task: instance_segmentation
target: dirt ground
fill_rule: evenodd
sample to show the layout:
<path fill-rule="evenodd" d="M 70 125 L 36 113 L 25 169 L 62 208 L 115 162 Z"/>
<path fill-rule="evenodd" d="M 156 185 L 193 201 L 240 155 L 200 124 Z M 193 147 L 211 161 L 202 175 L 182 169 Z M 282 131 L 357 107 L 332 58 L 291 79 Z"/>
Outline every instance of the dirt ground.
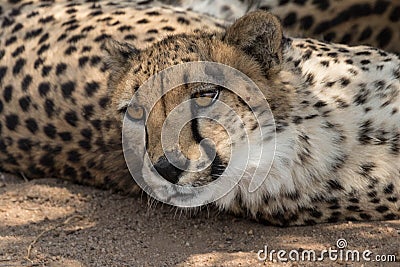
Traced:
<path fill-rule="evenodd" d="M 149 206 L 146 196 L 133 198 L 91 188 L 72 184 L 53 179 L 44 179 L 28 182 L 0 181 L 0 267 L 11 266 L 400 266 L 400 221 L 327 224 L 309 227 L 294 227 L 288 228 L 268 227 L 248 220 L 221 214 L 210 208 L 193 215 L 184 214 L 166 205 Z M 308 250 L 314 250 L 318 253 L 325 249 L 336 249 L 337 240 L 344 238 L 347 242 L 346 250 L 357 250 L 361 253 L 367 249 L 373 252 L 369 258 L 374 259 L 376 255 L 395 255 L 397 262 L 381 264 L 375 261 L 347 262 L 343 260 L 330 261 L 328 255 L 323 262 L 299 261 L 280 262 L 274 253 L 274 262 L 267 259 L 263 262 L 257 258 L 257 252 L 268 246 L 268 253 L 272 250 L 297 250 L 299 254 Z"/>

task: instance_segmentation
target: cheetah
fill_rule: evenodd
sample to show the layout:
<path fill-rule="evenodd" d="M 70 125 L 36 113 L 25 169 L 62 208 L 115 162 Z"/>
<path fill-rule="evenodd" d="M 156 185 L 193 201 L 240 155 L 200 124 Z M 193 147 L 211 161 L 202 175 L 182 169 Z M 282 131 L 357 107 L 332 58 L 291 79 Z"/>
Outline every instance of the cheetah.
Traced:
<path fill-rule="evenodd" d="M 226 28 L 222 22 L 206 16 L 165 6 L 151 7 L 145 4 L 122 2 L 87 3 L 83 2 L 32 3 L 20 6 L 16 15 L 2 16 L 0 63 L 1 108 L 0 167 L 2 172 L 21 173 L 28 178 L 57 177 L 80 183 L 131 192 L 138 191 L 124 160 L 121 137 L 122 123 L 125 118 L 139 125 L 142 121 L 141 107 L 130 107 L 132 96 L 137 92 L 142 100 L 152 95 L 153 91 L 140 92 L 140 86 L 159 71 L 188 62 L 217 62 L 241 71 L 257 85 L 271 109 L 276 124 L 255 125 L 252 110 L 236 95 L 226 88 L 198 83 L 179 86 L 164 95 L 153 108 L 146 123 L 146 142 L 145 147 L 156 170 L 170 183 L 187 187 L 199 187 L 221 179 L 230 158 L 230 146 L 241 147 L 243 141 L 238 131 L 229 139 L 226 130 L 211 120 L 196 118 L 184 126 L 180 138 L 180 148 L 189 159 L 198 159 L 198 144 L 204 139 L 213 139 L 216 155 L 211 165 L 196 173 L 174 169 L 166 160 L 161 144 L 160 131 L 167 115 L 181 102 L 193 99 L 202 113 L 214 113 L 227 120 L 215 106 L 216 100 L 225 103 L 242 118 L 242 122 L 226 121 L 231 128 L 244 128 L 250 134 L 247 140 L 253 147 L 261 144 L 251 142 L 257 129 L 266 128 L 269 134 L 275 133 L 276 151 L 269 174 L 256 191 L 248 192 L 249 181 L 252 177 L 244 175 L 237 185 L 214 204 L 222 210 L 249 217 L 263 223 L 283 226 L 302 225 L 350 220 L 389 220 L 399 218 L 400 164 L 400 60 L 396 55 L 368 46 L 354 47 L 286 36 L 278 19 L 266 11 L 250 12 Z M 267 148 L 272 139 L 263 135 Z"/>

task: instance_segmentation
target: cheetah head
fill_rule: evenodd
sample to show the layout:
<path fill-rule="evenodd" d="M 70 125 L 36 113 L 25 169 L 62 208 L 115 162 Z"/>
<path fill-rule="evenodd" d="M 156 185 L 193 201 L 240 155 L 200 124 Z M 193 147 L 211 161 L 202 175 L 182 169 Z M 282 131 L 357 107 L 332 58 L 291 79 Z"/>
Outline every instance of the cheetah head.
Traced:
<path fill-rule="evenodd" d="M 228 177 L 224 183 L 232 183 L 232 188 L 220 201 L 226 206 L 230 199 L 239 197 L 241 190 L 247 190 L 251 177 L 250 173 L 259 165 L 260 160 L 247 159 L 247 170 L 240 170 L 235 165 L 235 161 L 243 158 L 243 147 L 258 148 L 264 146 L 264 157 L 261 162 L 271 161 L 273 150 L 273 136 L 275 129 L 270 120 L 258 122 L 254 112 L 254 107 L 260 114 L 270 108 L 263 101 L 268 101 L 272 110 L 283 114 L 286 105 L 285 96 L 278 88 L 277 76 L 280 70 L 285 42 L 279 20 L 274 16 L 266 12 L 257 11 L 248 14 L 237 21 L 223 32 L 211 33 L 200 32 L 189 35 L 185 34 L 168 37 L 148 48 L 140 51 L 130 45 L 112 41 L 105 43 L 105 48 L 109 55 L 107 59 L 110 71 L 108 86 L 111 94 L 111 115 L 118 119 L 128 121 L 134 129 L 143 127 L 145 132 L 141 146 L 148 156 L 148 161 L 136 167 L 135 175 L 139 174 L 146 179 L 150 172 L 156 171 L 169 182 L 184 187 L 201 187 L 217 180 L 224 174 Z M 152 77 L 162 71 L 189 62 L 210 62 L 222 64 L 240 72 L 253 81 L 260 91 L 261 97 L 254 99 L 252 107 L 242 98 L 224 86 L 191 80 L 191 74 L 183 69 L 178 76 L 165 74 L 157 83 Z M 247 89 L 238 76 L 226 73 L 206 64 L 197 68 L 201 71 L 229 80 L 231 86 L 234 79 L 233 87 L 242 87 L 244 93 Z M 167 154 L 174 155 L 179 150 L 176 162 L 181 161 L 181 168 L 172 163 Z M 163 129 L 167 134 L 175 131 L 177 127 L 179 130 L 175 137 L 164 137 Z M 176 86 L 167 92 L 165 86 L 171 79 Z M 180 125 L 173 125 L 177 118 L 189 118 Z M 265 129 L 264 136 L 256 138 L 252 135 L 260 134 L 259 128 Z M 240 182 L 233 184 L 232 179 L 240 175 Z M 221 183 L 215 188 L 225 188 L 231 186 Z M 233 165 L 229 173 L 225 174 L 228 164 Z M 142 85 L 152 81 L 151 85 L 143 89 Z M 135 94 L 134 106 L 131 101 Z"/>

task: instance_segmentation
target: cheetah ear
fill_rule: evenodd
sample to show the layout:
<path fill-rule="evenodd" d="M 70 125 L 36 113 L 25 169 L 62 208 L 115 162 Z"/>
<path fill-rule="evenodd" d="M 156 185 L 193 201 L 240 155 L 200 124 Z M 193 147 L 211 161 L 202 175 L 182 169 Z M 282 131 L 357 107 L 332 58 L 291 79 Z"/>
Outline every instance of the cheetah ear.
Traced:
<path fill-rule="evenodd" d="M 282 63 L 283 37 L 282 26 L 278 18 L 270 13 L 263 11 L 254 11 L 247 14 L 239 19 L 231 26 L 227 30 L 223 40 L 229 44 L 237 47 L 261 63 L 267 74 L 272 74 L 278 72 Z"/>
<path fill-rule="evenodd" d="M 114 88 L 115 85 L 120 79 L 128 70 L 131 65 L 132 59 L 136 57 L 140 52 L 140 51 L 130 44 L 126 43 L 122 43 L 117 41 L 110 38 L 106 40 L 103 44 L 101 48 L 106 52 L 105 59 L 105 63 L 110 74 L 109 79 L 109 88 Z"/>

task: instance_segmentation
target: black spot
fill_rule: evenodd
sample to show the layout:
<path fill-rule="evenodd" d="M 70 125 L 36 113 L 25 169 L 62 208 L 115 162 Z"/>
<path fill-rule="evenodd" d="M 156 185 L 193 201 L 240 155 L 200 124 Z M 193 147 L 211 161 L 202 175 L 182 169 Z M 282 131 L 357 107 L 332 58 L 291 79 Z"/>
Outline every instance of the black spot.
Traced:
<path fill-rule="evenodd" d="M 103 14 L 104 13 L 100 10 L 96 10 L 92 12 L 88 15 L 92 17 L 98 16 Z"/>
<path fill-rule="evenodd" d="M 32 76 L 30 75 L 26 75 L 23 79 L 21 83 L 21 87 L 24 92 L 26 92 L 28 89 L 32 81 Z"/>
<path fill-rule="evenodd" d="M 333 223 L 338 222 L 341 215 L 341 213 L 337 211 L 336 212 L 332 212 L 331 216 L 327 219 L 328 222 Z"/>
<path fill-rule="evenodd" d="M 283 20 L 283 26 L 285 27 L 289 27 L 296 23 L 297 19 L 297 14 L 294 12 L 290 12 Z"/>
<path fill-rule="evenodd" d="M 175 28 L 174 28 L 170 26 L 164 26 L 162 29 L 166 31 L 173 32 L 171 31 L 175 31 Z"/>
<path fill-rule="evenodd" d="M 5 17 L 4 17 L 2 25 L 2 28 L 5 28 L 11 26 L 15 22 L 13 18 Z"/>
<path fill-rule="evenodd" d="M 6 116 L 6 126 L 9 130 L 14 131 L 17 127 L 19 124 L 19 119 L 18 115 L 14 114 L 11 114 Z"/>
<path fill-rule="evenodd" d="M 3 93 L 3 97 L 5 101 L 6 102 L 10 102 L 12 98 L 13 88 L 13 86 L 11 85 L 7 85 L 4 89 Z"/>
<path fill-rule="evenodd" d="M 17 32 L 23 28 L 23 25 L 21 23 L 17 23 L 14 27 L 12 31 L 12 33 L 16 33 Z"/>
<path fill-rule="evenodd" d="M 29 18 L 39 15 L 39 12 L 35 11 L 33 11 L 27 15 L 27 18 Z"/>
<path fill-rule="evenodd" d="M 24 112 L 27 112 L 29 109 L 31 101 L 29 96 L 26 96 L 19 99 L 19 104 L 21 108 Z"/>
<path fill-rule="evenodd" d="M 371 61 L 366 59 L 362 60 L 359 62 L 363 65 L 367 65 L 371 63 Z"/>
<path fill-rule="evenodd" d="M 369 176 L 376 166 L 376 164 L 372 162 L 366 162 L 368 163 L 363 163 L 360 167 L 361 171 L 360 172 L 361 175 L 365 177 L 369 177 Z"/>
<path fill-rule="evenodd" d="M 341 40 L 338 42 L 346 44 L 351 42 L 352 38 L 352 34 L 346 33 L 346 34 L 342 36 Z"/>
<path fill-rule="evenodd" d="M 375 4 L 373 11 L 376 14 L 383 14 L 387 9 L 389 5 L 389 2 L 384 0 L 378 0 Z"/>
<path fill-rule="evenodd" d="M 320 64 L 325 67 L 329 67 L 329 63 L 330 65 L 329 61 L 325 60 L 323 61 L 321 61 Z"/>
<path fill-rule="evenodd" d="M 38 57 L 39 56 L 41 55 L 50 48 L 50 45 L 48 44 L 43 44 L 39 49 L 37 52 Z"/>
<path fill-rule="evenodd" d="M 100 108 L 101 106 L 104 110 L 106 108 L 109 101 L 109 98 L 108 97 L 104 97 L 100 99 L 99 102 Z"/>
<path fill-rule="evenodd" d="M 190 23 L 190 21 L 183 17 L 178 17 L 177 22 L 181 24 L 189 25 Z"/>
<path fill-rule="evenodd" d="M 329 180 L 328 183 L 329 188 L 335 190 L 344 190 L 343 186 L 336 180 Z"/>
<path fill-rule="evenodd" d="M 354 203 L 359 203 L 359 199 L 355 198 L 351 198 L 350 197 L 349 202 Z"/>
<path fill-rule="evenodd" d="M 26 40 L 34 38 L 40 35 L 42 32 L 43 31 L 42 28 L 37 28 L 39 29 L 35 29 L 26 33 L 24 39 Z"/>
<path fill-rule="evenodd" d="M 57 40 L 59 42 L 63 40 L 67 37 L 67 34 L 64 33 L 60 35 Z"/>
<path fill-rule="evenodd" d="M 80 69 L 81 68 L 83 68 L 89 60 L 89 57 L 87 56 L 83 56 L 78 59 Z"/>
<path fill-rule="evenodd" d="M 77 34 L 72 36 L 66 41 L 69 43 L 76 43 L 82 39 L 83 39 L 87 36 L 82 34 L 81 34 Z"/>
<path fill-rule="evenodd" d="M 328 33 L 323 35 L 323 39 L 328 42 L 330 42 L 335 39 L 336 35 L 336 33 L 334 32 L 330 32 Z"/>
<path fill-rule="evenodd" d="M 44 106 L 46 114 L 50 119 L 53 115 L 55 111 L 55 105 L 53 101 L 54 100 L 48 99 L 46 99 Z"/>
<path fill-rule="evenodd" d="M 41 72 L 42 77 L 47 77 L 49 74 L 52 68 L 52 66 L 46 66 L 48 65 L 42 67 L 42 74 Z"/>
<path fill-rule="evenodd" d="M 54 17 L 52 15 L 48 15 L 50 16 L 44 17 L 39 19 L 39 23 L 45 24 L 49 22 L 54 21 Z"/>
<path fill-rule="evenodd" d="M 90 52 L 92 48 L 90 47 L 92 46 L 83 46 L 82 49 L 82 53 L 86 52 Z"/>
<path fill-rule="evenodd" d="M 44 61 L 41 57 L 40 57 L 36 59 L 34 63 L 34 69 L 38 69 L 39 66 L 43 65 Z"/>
<path fill-rule="evenodd" d="M 65 83 L 64 82 L 61 86 L 62 93 L 65 98 L 67 98 L 71 97 L 72 93 L 75 89 L 75 83 L 71 81 Z"/>
<path fill-rule="evenodd" d="M 391 29 L 387 27 L 386 26 L 376 37 L 377 42 L 378 40 L 379 47 L 383 48 L 383 47 L 387 46 L 390 42 L 392 38 L 392 34 L 393 34 Z"/>
<path fill-rule="evenodd" d="M 32 165 L 28 167 L 28 169 L 29 173 L 35 177 L 43 177 L 45 176 L 45 172 L 36 166 Z"/>
<path fill-rule="evenodd" d="M 18 143 L 18 148 L 24 151 L 30 151 L 32 147 L 32 141 L 29 139 L 19 139 L 17 143 Z"/>
<path fill-rule="evenodd" d="M 93 81 L 94 82 L 90 82 L 86 83 L 85 88 L 85 90 L 87 94 L 89 97 L 93 96 L 94 93 L 97 92 L 97 91 L 100 87 L 98 83 Z"/>
<path fill-rule="evenodd" d="M 157 34 L 158 32 L 158 30 L 156 29 L 151 29 L 146 32 L 149 34 Z"/>
<path fill-rule="evenodd" d="M 132 27 L 128 25 L 122 25 L 124 26 L 120 26 L 118 29 L 118 31 L 123 32 L 132 30 Z"/>
<path fill-rule="evenodd" d="M 94 128 L 98 131 L 102 130 L 101 129 L 102 121 L 98 120 L 91 120 L 90 122 Z"/>
<path fill-rule="evenodd" d="M 111 35 L 105 34 L 104 33 L 98 36 L 93 40 L 96 42 L 101 42 L 112 37 Z"/>
<path fill-rule="evenodd" d="M 70 166 L 66 165 L 64 167 L 64 174 L 65 176 L 70 178 L 72 179 L 76 179 L 77 175 L 77 173 L 75 169 Z"/>
<path fill-rule="evenodd" d="M 312 50 L 308 49 L 309 50 L 306 50 L 302 56 L 303 61 L 304 60 L 306 60 L 310 59 L 310 58 L 312 54 Z"/>
<path fill-rule="evenodd" d="M 146 24 L 150 21 L 148 20 L 144 18 L 145 19 L 138 20 L 137 23 L 140 24 Z"/>
<path fill-rule="evenodd" d="M 73 19 L 72 19 L 61 24 L 63 25 L 60 26 L 67 26 L 72 25 L 78 23 L 78 22 L 75 18 Z"/>
<path fill-rule="evenodd" d="M 364 145 L 369 143 L 371 140 L 370 134 L 373 130 L 371 124 L 372 126 L 372 124 L 371 120 L 366 120 L 360 125 L 358 135 L 358 139 L 360 143 Z"/>
<path fill-rule="evenodd" d="M 92 133 L 91 129 L 87 128 L 81 130 L 81 135 L 85 138 L 90 140 L 92 137 Z"/>
<path fill-rule="evenodd" d="M 369 220 L 373 217 L 372 216 L 366 213 L 360 213 L 359 215 L 361 219 L 365 220 Z"/>
<path fill-rule="evenodd" d="M 323 216 L 322 212 L 321 212 L 317 210 L 311 210 L 310 213 L 311 216 L 315 218 L 321 218 Z"/>
<path fill-rule="evenodd" d="M 386 206 L 383 205 L 379 206 L 376 208 L 376 211 L 380 212 L 378 213 L 383 213 L 389 210 L 390 209 Z"/>
<path fill-rule="evenodd" d="M 292 122 L 296 124 L 301 124 L 303 120 L 303 118 L 299 116 L 295 116 L 292 118 Z"/>
<path fill-rule="evenodd" d="M 371 37 L 371 36 L 373 32 L 371 28 L 371 26 L 370 28 L 369 26 L 365 28 L 360 35 L 359 39 L 357 40 L 359 41 L 363 41 Z"/>
<path fill-rule="evenodd" d="M 313 106 L 317 108 L 321 108 L 322 107 L 327 106 L 327 103 L 325 101 L 319 100 L 321 101 L 316 102 Z"/>
<path fill-rule="evenodd" d="M 389 17 L 390 21 L 394 22 L 398 22 L 400 19 L 400 6 L 397 6 L 393 8 L 392 12 L 391 12 Z"/>
<path fill-rule="evenodd" d="M 146 42 L 152 42 L 156 39 L 153 37 L 149 37 L 143 40 Z"/>
<path fill-rule="evenodd" d="M 67 14 L 72 14 L 77 12 L 78 10 L 74 8 L 71 8 L 67 10 L 66 11 Z"/>
<path fill-rule="evenodd" d="M 306 0 L 294 0 L 294 3 L 298 5 L 302 5 L 302 6 L 308 1 Z"/>
<path fill-rule="evenodd" d="M 39 84 L 38 89 L 40 96 L 45 97 L 50 90 L 50 83 L 46 82 L 43 82 Z"/>
<path fill-rule="evenodd" d="M 16 62 L 13 68 L 13 75 L 15 75 L 19 74 L 22 69 L 25 65 L 26 64 L 26 60 L 22 58 L 19 58 Z"/>
<path fill-rule="evenodd" d="M 35 119 L 31 118 L 30 118 L 26 120 L 25 121 L 26 127 L 31 133 L 35 134 L 37 132 L 38 128 L 38 126 Z"/>
<path fill-rule="evenodd" d="M 86 150 L 90 150 L 91 149 L 91 145 L 89 141 L 85 140 L 82 140 L 78 142 L 79 146 L 84 149 Z"/>
<path fill-rule="evenodd" d="M 96 66 L 100 61 L 101 63 L 101 57 L 97 56 L 92 56 L 90 60 L 91 66 Z"/>
<path fill-rule="evenodd" d="M 81 159 L 81 155 L 78 151 L 74 150 L 72 150 L 67 153 L 67 160 L 71 162 L 79 162 Z"/>
<path fill-rule="evenodd" d="M 350 79 L 346 78 L 341 78 L 340 81 L 341 86 L 344 87 L 345 87 L 350 84 Z"/>
<path fill-rule="evenodd" d="M 86 105 L 84 106 L 83 107 L 83 111 L 82 113 L 84 117 L 86 120 L 90 119 L 90 118 L 94 113 L 94 106 L 92 105 Z"/>
<path fill-rule="evenodd" d="M 128 41 L 128 40 L 132 41 L 137 39 L 137 36 L 133 34 L 127 34 L 129 35 L 124 36 L 124 40 Z"/>
<path fill-rule="evenodd" d="M 92 26 L 85 26 L 87 27 L 82 28 L 81 32 L 83 33 L 92 31 L 92 30 L 96 28 Z"/>
<path fill-rule="evenodd" d="M 394 191 L 394 187 L 393 183 L 391 183 L 384 188 L 384 193 L 387 194 L 392 194 Z"/>
<path fill-rule="evenodd" d="M 70 55 L 78 50 L 77 49 L 75 46 L 72 45 L 68 47 L 64 52 L 65 55 Z"/>
<path fill-rule="evenodd" d="M 74 111 L 70 111 L 65 114 L 64 118 L 67 122 L 69 124 L 72 126 L 76 127 L 77 125 L 78 118 L 76 112 Z"/>
<path fill-rule="evenodd" d="M 0 84 L 1 84 L 5 75 L 7 71 L 7 67 L 3 66 L 0 66 Z"/>
<path fill-rule="evenodd" d="M 72 136 L 70 132 L 62 132 L 58 133 L 59 137 L 64 141 L 70 141 L 72 140 Z"/>
<path fill-rule="evenodd" d="M 47 124 L 47 125 L 43 127 L 43 130 L 46 135 L 52 139 L 54 139 L 56 136 L 57 132 L 55 126 L 52 124 Z"/>
<path fill-rule="evenodd" d="M 398 218 L 398 216 L 392 213 L 388 214 L 387 213 L 384 217 L 385 220 L 394 220 Z"/>
<path fill-rule="evenodd" d="M 65 70 L 67 69 L 67 65 L 64 63 L 58 63 L 56 67 L 56 75 L 58 76 L 62 74 L 64 74 Z"/>
<path fill-rule="evenodd" d="M 332 58 L 337 58 L 338 57 L 338 53 L 334 52 L 331 52 L 326 55 Z"/>
<path fill-rule="evenodd" d="M 12 57 L 16 57 L 18 56 L 25 51 L 25 47 L 26 46 L 22 45 L 18 47 L 12 52 Z"/>

